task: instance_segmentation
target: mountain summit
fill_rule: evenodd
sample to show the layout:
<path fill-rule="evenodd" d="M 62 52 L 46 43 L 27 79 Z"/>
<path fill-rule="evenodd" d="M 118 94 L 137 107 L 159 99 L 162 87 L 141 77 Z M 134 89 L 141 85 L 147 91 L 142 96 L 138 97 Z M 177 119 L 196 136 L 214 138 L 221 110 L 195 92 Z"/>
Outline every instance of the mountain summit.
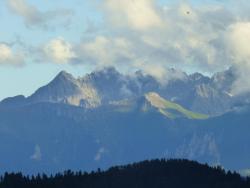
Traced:
<path fill-rule="evenodd" d="M 95 88 L 92 87 L 91 84 L 82 82 L 80 80 L 76 79 L 70 74 L 64 71 L 62 71 L 47 85 L 40 88 L 32 95 L 27 99 L 31 101 L 31 103 L 43 102 L 60 103 L 61 103 L 73 105 L 78 106 L 83 106 L 87 108 L 90 108 L 98 106 L 100 104 L 100 100 Z"/>

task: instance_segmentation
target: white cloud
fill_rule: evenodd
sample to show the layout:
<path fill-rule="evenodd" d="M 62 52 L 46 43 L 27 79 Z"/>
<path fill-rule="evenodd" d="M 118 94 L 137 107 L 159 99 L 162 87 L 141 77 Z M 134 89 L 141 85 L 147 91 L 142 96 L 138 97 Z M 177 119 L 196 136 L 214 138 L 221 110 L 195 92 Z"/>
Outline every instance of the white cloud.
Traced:
<path fill-rule="evenodd" d="M 4 44 L 0 44 L 0 57 L 1 61 L 5 61 L 12 57 L 13 56 L 12 51 L 10 47 Z"/>
<path fill-rule="evenodd" d="M 162 25 L 162 21 L 160 16 L 157 11 L 156 7 L 154 3 L 154 0 L 105 0 L 104 3 L 104 7 L 107 12 L 108 12 L 109 16 L 108 18 L 112 21 L 111 22 L 117 26 L 119 26 L 123 27 L 124 25 L 136 30 L 144 30 L 149 29 L 153 27 L 161 27 Z"/>
<path fill-rule="evenodd" d="M 229 46 L 231 50 L 232 56 L 234 58 L 235 62 L 240 62 L 245 61 L 250 59 L 250 47 L 249 43 L 250 39 L 250 22 L 238 22 L 229 26 L 228 30 L 227 41 Z"/>
<path fill-rule="evenodd" d="M 131 0 L 127 1 L 123 0 L 105 0 L 102 6 L 105 18 L 104 21 L 110 20 L 104 23 L 103 33 L 91 38 L 87 34 L 80 44 L 75 45 L 79 59 L 83 63 L 91 63 L 96 66 L 103 66 L 112 65 L 120 68 L 122 66 L 128 67 L 127 70 L 131 69 L 141 69 L 162 81 L 163 80 L 168 80 L 166 71 L 166 68 L 173 67 L 184 69 L 191 69 L 194 71 L 213 72 L 227 68 L 230 63 L 224 43 L 224 36 L 229 25 L 235 22 L 235 19 L 231 12 L 222 7 L 195 7 L 187 3 L 183 3 L 173 6 L 160 7 L 156 5 L 156 0 L 141 0 L 135 1 Z"/>
<path fill-rule="evenodd" d="M 250 48 L 249 44 L 250 38 L 250 22 L 238 22 L 229 26 L 226 37 L 226 39 L 228 50 L 228 54 L 232 59 L 232 61 L 237 69 L 237 75 L 238 73 L 237 79 L 233 85 L 232 90 L 232 92 L 234 95 L 243 93 L 248 92 L 250 92 L 250 83 L 249 79 L 247 79 L 250 72 Z"/>
<path fill-rule="evenodd" d="M 166 67 L 175 67 L 179 68 L 197 70 L 205 72 L 214 72 L 225 68 L 231 63 L 227 55 L 227 51 L 224 40 L 224 36 L 228 30 L 227 28 L 233 23 L 235 23 L 235 19 L 231 12 L 222 7 L 215 6 L 205 7 L 195 7 L 187 3 L 162 7 L 157 6 L 156 0 L 104 0 L 101 7 L 105 16 L 104 21 L 110 20 L 104 24 L 103 32 L 99 32 L 94 36 L 85 35 L 79 43 L 71 44 L 61 38 L 52 40 L 45 46 L 43 50 L 48 57 L 57 63 L 66 63 L 74 61 L 91 64 L 95 66 L 103 66 L 112 65 L 117 67 L 124 66 L 131 68 L 143 69 L 152 75 L 156 76 L 162 80 L 166 73 Z"/>
<path fill-rule="evenodd" d="M 59 10 L 47 11 L 43 12 L 41 11 L 36 7 L 28 3 L 27 0 L 6 0 L 7 2 L 7 7 L 14 13 L 22 17 L 24 21 L 26 26 L 30 27 L 31 26 L 39 26 L 43 28 L 47 28 L 49 27 L 49 23 L 51 23 L 55 20 L 58 19 L 63 22 L 62 24 L 64 25 L 66 19 L 66 23 L 70 22 L 68 21 L 69 17 L 74 13 L 70 10 L 64 9 Z"/>
<path fill-rule="evenodd" d="M 163 65 L 152 64 L 144 62 L 139 62 L 139 61 L 134 64 L 135 66 L 136 67 L 141 70 L 145 73 L 150 75 L 156 78 L 162 83 L 166 83 L 167 81 L 166 79 L 167 69 L 165 69 L 161 66 Z"/>
<path fill-rule="evenodd" d="M 7 65 L 16 66 L 20 66 L 24 64 L 24 54 L 21 52 L 14 52 L 14 51 L 10 45 L 4 43 L 0 43 L 0 65 Z"/>
<path fill-rule="evenodd" d="M 137 62 L 133 64 L 138 69 L 143 71 L 143 73 L 150 75 L 157 79 L 159 82 L 159 83 L 163 84 L 163 85 L 168 83 L 169 80 L 179 79 L 183 79 L 186 78 L 187 75 L 183 72 L 179 70 L 170 69 L 167 67 L 165 67 L 161 64 L 153 63 L 155 64 L 144 62 Z"/>
<path fill-rule="evenodd" d="M 43 51 L 46 57 L 51 61 L 55 63 L 63 64 L 64 63 L 69 63 L 74 59 L 78 57 L 74 51 L 73 47 L 70 43 L 66 41 L 61 37 L 49 41 L 45 46 L 44 45 Z"/>
<path fill-rule="evenodd" d="M 132 59 L 134 55 L 132 51 L 132 47 L 130 41 L 129 42 L 126 38 L 118 37 L 114 37 L 96 36 L 93 40 L 89 41 L 85 41 L 81 44 L 80 45 L 79 49 L 78 54 L 81 55 L 83 60 L 91 62 L 98 66 L 105 66 L 117 64 L 122 63 L 124 59 L 124 61 L 129 61 L 129 59 Z"/>
<path fill-rule="evenodd" d="M 105 61 L 116 66 L 117 60 L 123 59 L 124 55 L 128 58 L 127 65 L 143 69 L 156 66 L 159 71 L 149 71 L 154 73 L 159 72 L 158 78 L 163 76 L 165 67 L 173 67 L 197 70 L 205 72 L 214 72 L 223 69 L 229 65 L 222 62 L 229 60 L 225 56 L 224 35 L 228 26 L 235 21 L 233 15 L 223 7 L 212 6 L 210 7 L 195 7 L 187 3 L 182 3 L 172 6 L 158 7 L 155 0 L 143 0 L 135 1 L 131 0 L 127 1 L 121 0 L 104 0 L 104 15 L 112 22 L 107 22 L 105 28 L 112 37 L 97 37 L 93 40 L 83 44 L 87 49 L 93 49 L 87 54 L 92 54 L 92 59 L 96 59 L 96 61 Z M 115 45 L 110 45 L 115 38 L 122 38 L 128 45 L 124 48 L 120 48 Z"/>

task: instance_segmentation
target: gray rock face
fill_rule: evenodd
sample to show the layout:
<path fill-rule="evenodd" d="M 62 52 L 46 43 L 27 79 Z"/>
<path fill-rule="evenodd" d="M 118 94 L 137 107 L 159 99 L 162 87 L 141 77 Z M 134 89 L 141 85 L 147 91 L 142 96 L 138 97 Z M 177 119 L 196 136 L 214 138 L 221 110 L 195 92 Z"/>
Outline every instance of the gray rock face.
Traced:
<path fill-rule="evenodd" d="M 99 106 L 101 102 L 96 90 L 90 83 L 82 82 L 80 80 L 76 79 L 70 74 L 69 74 L 64 71 L 62 71 L 56 76 L 54 80 L 47 85 L 39 89 L 32 95 L 26 99 L 31 103 L 46 102 L 57 103 L 61 103 L 68 104 L 76 106 L 80 106 L 88 108 L 91 108 Z"/>

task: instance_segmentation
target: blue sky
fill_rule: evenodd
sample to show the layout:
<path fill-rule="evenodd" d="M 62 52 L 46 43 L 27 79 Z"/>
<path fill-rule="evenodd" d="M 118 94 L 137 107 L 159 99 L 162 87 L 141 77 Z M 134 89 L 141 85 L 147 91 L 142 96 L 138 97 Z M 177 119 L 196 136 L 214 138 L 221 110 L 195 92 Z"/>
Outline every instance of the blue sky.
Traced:
<path fill-rule="evenodd" d="M 250 66 L 245 62 L 250 55 L 250 50 L 246 47 L 239 52 L 232 47 L 244 46 L 245 39 L 235 40 L 235 37 L 247 35 L 250 28 L 248 24 L 250 16 L 248 12 L 249 5 L 247 0 L 232 1 L 214 0 L 205 1 L 195 0 L 191 1 L 151 0 L 96 0 L 92 1 L 88 0 L 1 0 L 0 6 L 0 100 L 6 97 L 22 94 L 27 96 L 31 94 L 39 87 L 49 82 L 60 70 L 65 70 L 76 76 L 81 76 L 97 68 L 108 66 L 114 66 L 121 72 L 129 72 L 140 69 L 154 76 L 160 80 L 167 80 L 165 70 L 169 67 L 180 68 L 188 72 L 200 71 L 209 75 L 233 65 L 241 65 L 240 74 L 247 74 Z M 230 43 L 231 48 L 226 48 Z"/>
<path fill-rule="evenodd" d="M 12 43 L 20 39 L 25 45 L 38 45 L 51 39 L 60 36 L 62 36 L 68 40 L 73 42 L 79 40 L 82 36 L 87 27 L 88 18 L 96 22 L 101 17 L 97 13 L 93 15 L 93 10 L 87 1 L 80 1 L 56 0 L 52 1 L 48 0 L 39 1 L 35 0 L 26 2 L 38 7 L 41 11 L 61 9 L 70 9 L 74 11 L 70 28 L 59 27 L 57 28 L 50 28 L 47 30 L 35 27 L 27 28 L 20 16 L 16 15 L 6 7 L 6 1 L 0 1 L 0 21 L 1 25 L 0 34 L 0 42 Z M 19 94 L 29 95 L 39 87 L 49 82 L 60 70 L 67 70 L 75 75 L 82 75 L 89 71 L 87 67 L 81 66 L 74 67 L 67 65 L 59 65 L 46 62 L 42 63 L 35 63 L 27 57 L 26 61 L 27 65 L 21 67 L 5 66 L 0 66 L 0 87 L 1 85 L 0 100 L 8 96 L 13 96 Z"/>

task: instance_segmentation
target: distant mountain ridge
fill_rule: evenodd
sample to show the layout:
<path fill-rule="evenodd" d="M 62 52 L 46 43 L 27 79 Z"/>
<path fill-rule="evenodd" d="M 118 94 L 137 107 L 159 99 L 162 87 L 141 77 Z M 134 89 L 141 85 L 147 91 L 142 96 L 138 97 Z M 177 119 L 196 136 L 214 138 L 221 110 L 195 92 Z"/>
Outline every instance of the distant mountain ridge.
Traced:
<path fill-rule="evenodd" d="M 111 102 L 140 97 L 147 93 L 152 92 L 158 93 L 159 95 L 168 100 L 179 104 L 188 109 L 195 112 L 205 114 L 212 116 L 216 115 L 220 115 L 231 110 L 235 103 L 244 102 L 245 99 L 230 94 L 231 87 L 235 79 L 234 71 L 233 68 L 227 70 L 227 71 L 216 74 L 210 78 L 198 73 L 188 75 L 185 73 L 171 69 L 168 71 L 170 80 L 165 84 L 160 83 L 154 77 L 144 74 L 139 71 L 131 76 L 121 74 L 114 67 L 108 67 L 103 69 L 86 75 L 77 79 L 70 74 L 64 71 L 60 72 L 49 84 L 40 88 L 33 94 L 25 99 L 20 97 L 3 100 L 1 104 L 8 104 L 15 103 L 15 100 L 20 103 L 28 103 L 47 102 L 68 104 L 76 106 L 80 106 L 86 108 L 95 108 L 103 104 L 107 104 Z M 176 76 L 177 74 L 182 76 Z"/>
<path fill-rule="evenodd" d="M 219 164 L 229 169 L 248 171 L 250 164 L 250 150 L 249 146 L 250 138 L 250 106 L 247 101 L 248 96 L 234 96 L 229 93 L 233 79 L 233 68 L 217 74 L 210 78 L 198 73 L 190 75 L 171 69 L 169 72 L 171 79 L 165 84 L 158 82 L 154 77 L 137 72 L 133 75 L 124 75 L 112 68 L 108 68 L 85 75 L 79 78 L 75 78 L 64 71 L 58 74 L 51 82 L 37 90 L 34 94 L 28 97 L 20 96 L 8 98 L 0 102 L 0 173 L 7 171 L 20 171 L 27 173 L 45 172 L 49 173 L 61 171 L 66 169 L 79 170 L 91 170 L 99 167 L 106 168 L 113 165 L 124 164 L 154 158 L 185 158 L 208 163 L 212 165 Z"/>

